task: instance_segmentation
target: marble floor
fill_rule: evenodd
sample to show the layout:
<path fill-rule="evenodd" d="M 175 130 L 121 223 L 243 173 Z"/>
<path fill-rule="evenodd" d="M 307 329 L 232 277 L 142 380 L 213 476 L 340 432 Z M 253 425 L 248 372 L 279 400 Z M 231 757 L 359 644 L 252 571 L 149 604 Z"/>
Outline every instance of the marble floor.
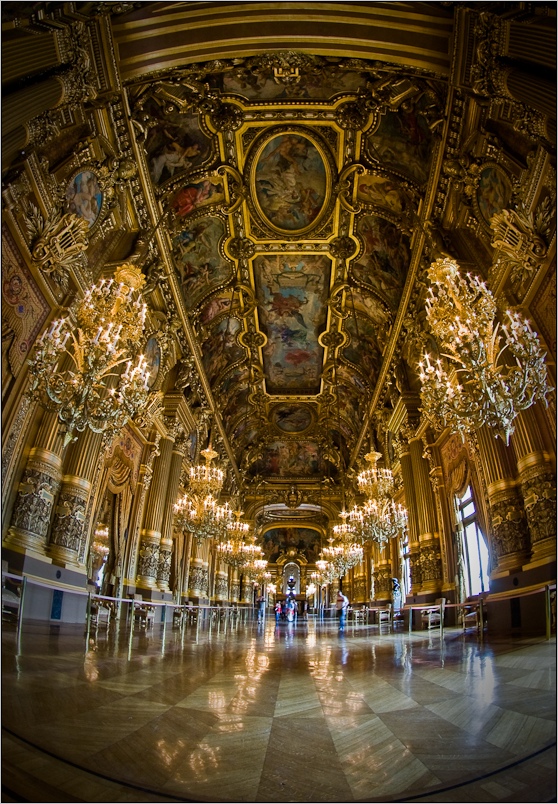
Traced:
<path fill-rule="evenodd" d="M 438 631 L 409 633 L 384 626 L 354 625 L 339 633 L 334 622 L 300 621 L 295 625 L 268 620 L 262 625 L 252 622 L 139 628 L 131 633 L 112 624 L 85 637 L 83 627 L 26 622 L 18 640 L 13 624 L 2 624 L 2 801 L 62 802 L 66 801 L 367 802 L 537 802 L 556 801 L 556 640 L 508 638 L 478 640 L 476 632 L 447 628 L 442 642 Z"/>

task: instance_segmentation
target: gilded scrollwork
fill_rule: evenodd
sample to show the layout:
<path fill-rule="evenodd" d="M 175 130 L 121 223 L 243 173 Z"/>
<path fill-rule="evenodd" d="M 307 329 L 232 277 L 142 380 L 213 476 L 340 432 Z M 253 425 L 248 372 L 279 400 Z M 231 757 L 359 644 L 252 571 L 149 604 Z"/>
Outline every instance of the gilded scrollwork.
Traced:
<path fill-rule="evenodd" d="M 138 560 L 138 567 L 137 571 L 139 576 L 143 578 L 156 578 L 159 558 L 159 546 L 147 541 L 141 541 Z"/>
<path fill-rule="evenodd" d="M 517 494 L 510 497 L 492 502 L 490 506 L 492 527 L 492 534 L 491 545 L 492 557 L 496 560 L 491 562 L 494 567 L 508 556 L 523 555 L 529 551 L 529 541 L 526 516 L 522 503 Z"/>
<path fill-rule="evenodd" d="M 44 273 L 51 275 L 64 292 L 67 292 L 70 269 L 77 264 L 84 268 L 85 264 L 83 257 L 84 253 L 88 246 L 87 232 L 89 223 L 81 217 L 71 212 L 63 214 L 56 212 L 44 218 L 35 206 L 31 204 L 26 220 L 26 224 L 30 239 L 30 246 L 34 264 Z"/>
<path fill-rule="evenodd" d="M 62 491 L 59 496 L 55 510 L 50 539 L 51 544 L 63 547 L 74 551 L 79 552 L 85 519 L 86 502 L 80 494 L 76 494 L 70 491 Z"/>
<path fill-rule="evenodd" d="M 550 538 L 555 539 L 556 535 L 556 482 L 553 475 L 547 472 L 527 479 L 521 484 L 521 490 L 524 502 L 525 510 L 533 544 L 544 539 Z"/>

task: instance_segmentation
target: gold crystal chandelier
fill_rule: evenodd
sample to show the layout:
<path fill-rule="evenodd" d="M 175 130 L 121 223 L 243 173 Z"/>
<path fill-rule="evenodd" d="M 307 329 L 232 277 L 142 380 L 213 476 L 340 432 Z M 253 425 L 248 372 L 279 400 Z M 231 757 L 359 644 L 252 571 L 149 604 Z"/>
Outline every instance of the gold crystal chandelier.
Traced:
<path fill-rule="evenodd" d="M 142 353 L 146 307 L 142 300 L 141 289 L 145 280 L 138 267 L 125 263 L 116 270 L 114 278 L 100 280 L 75 303 L 67 316 L 54 322 L 39 340 L 35 355 L 30 362 L 30 395 L 45 407 L 56 412 L 64 428 L 64 445 L 68 444 L 87 428 L 110 436 L 117 433 L 124 425 L 146 402 L 149 390 L 148 379 L 150 370 Z"/>
<path fill-rule="evenodd" d="M 255 584 L 263 586 L 271 579 L 272 575 L 267 569 L 268 561 L 262 558 L 254 558 L 243 569 L 243 574 Z"/>
<path fill-rule="evenodd" d="M 103 524 L 99 524 L 94 531 L 94 537 L 91 546 L 91 552 L 103 559 L 107 557 L 110 551 L 108 542 L 109 536 L 109 530 L 107 526 Z"/>
<path fill-rule="evenodd" d="M 241 521 L 242 511 L 238 510 L 235 513 L 235 520 L 228 522 L 224 531 L 224 540 L 217 545 L 217 551 L 220 559 L 230 566 L 237 568 L 243 568 L 248 566 L 252 561 L 261 559 L 262 552 L 262 548 L 255 544 L 255 536 L 249 536 L 250 530 L 250 526 L 248 523 Z"/>
<path fill-rule="evenodd" d="M 390 538 L 394 538 L 405 530 L 407 523 L 407 511 L 402 505 L 395 503 L 393 498 L 394 486 L 393 473 L 388 469 L 376 466 L 382 453 L 372 451 L 365 456 L 366 460 L 370 463 L 370 467 L 359 474 L 357 480 L 360 491 L 366 494 L 368 498 L 362 506 L 354 506 L 349 513 L 349 521 L 358 539 L 362 542 L 372 540 L 383 546 Z"/>
<path fill-rule="evenodd" d="M 520 313 L 507 310 L 504 314 L 508 323 L 501 326 L 496 320 L 496 303 L 492 294 L 483 281 L 470 274 L 463 278 L 455 261 L 445 258 L 433 262 L 428 272 L 431 286 L 426 304 L 426 313 L 429 327 L 437 342 L 440 356 L 432 361 L 427 353 L 419 363 L 423 415 L 437 429 L 449 428 L 463 437 L 486 423 L 508 444 L 514 429 L 512 422 L 520 411 L 529 407 L 538 400 L 544 400 L 549 391 L 544 354 L 537 335 Z"/>
<path fill-rule="evenodd" d="M 174 505 L 175 524 L 192 533 L 200 543 L 205 538 L 220 538 L 233 517 L 229 504 L 219 505 L 217 499 L 224 483 L 224 471 L 211 465 L 212 460 L 219 455 L 210 445 L 206 449 L 200 452 L 206 462 L 190 467 L 188 487 L 185 493 Z"/>
<path fill-rule="evenodd" d="M 333 574 L 333 579 L 342 577 L 351 569 L 359 564 L 363 559 L 363 546 L 357 543 L 352 532 L 345 532 L 344 537 L 336 539 L 332 537 L 328 540 L 330 546 L 323 548 L 322 554 L 323 558 L 328 564 Z"/>

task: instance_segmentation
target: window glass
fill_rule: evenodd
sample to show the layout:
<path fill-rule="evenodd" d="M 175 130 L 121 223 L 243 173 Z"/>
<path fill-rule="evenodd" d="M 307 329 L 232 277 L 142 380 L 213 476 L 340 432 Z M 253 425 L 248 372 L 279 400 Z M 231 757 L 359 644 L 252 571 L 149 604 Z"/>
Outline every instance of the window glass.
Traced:
<path fill-rule="evenodd" d="M 472 490 L 469 485 L 462 498 L 457 499 L 459 526 L 459 532 L 461 540 L 462 565 L 463 581 L 467 596 L 477 595 L 482 592 L 488 591 L 489 565 L 489 559 L 487 546 L 485 538 L 478 524 L 475 506 L 472 496 Z"/>

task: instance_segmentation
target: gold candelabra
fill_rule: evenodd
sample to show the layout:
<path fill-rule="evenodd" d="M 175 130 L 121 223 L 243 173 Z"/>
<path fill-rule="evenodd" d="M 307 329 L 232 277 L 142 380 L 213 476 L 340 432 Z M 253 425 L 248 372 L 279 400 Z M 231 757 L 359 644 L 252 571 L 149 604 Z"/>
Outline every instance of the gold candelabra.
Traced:
<path fill-rule="evenodd" d="M 437 429 L 449 428 L 463 437 L 486 423 L 508 444 L 514 429 L 512 422 L 518 414 L 538 400 L 545 400 L 549 391 L 545 357 L 537 335 L 520 313 L 507 310 L 504 314 L 508 323 L 501 325 L 496 320 L 497 307 L 493 295 L 482 280 L 470 274 L 463 278 L 455 261 L 445 257 L 432 263 L 428 273 L 431 285 L 426 303 L 427 320 L 438 346 L 440 356 L 432 361 L 427 353 L 419 363 L 423 415 Z"/>
<path fill-rule="evenodd" d="M 74 441 L 79 433 L 88 428 L 95 432 L 114 436 L 147 402 L 149 368 L 141 351 L 143 340 L 146 308 L 141 296 L 144 277 L 136 266 L 124 263 L 115 273 L 114 278 L 100 280 L 75 303 L 67 316 L 54 322 L 39 340 L 34 357 L 30 361 L 30 395 L 45 407 L 55 411 L 64 427 L 64 445 Z"/>

